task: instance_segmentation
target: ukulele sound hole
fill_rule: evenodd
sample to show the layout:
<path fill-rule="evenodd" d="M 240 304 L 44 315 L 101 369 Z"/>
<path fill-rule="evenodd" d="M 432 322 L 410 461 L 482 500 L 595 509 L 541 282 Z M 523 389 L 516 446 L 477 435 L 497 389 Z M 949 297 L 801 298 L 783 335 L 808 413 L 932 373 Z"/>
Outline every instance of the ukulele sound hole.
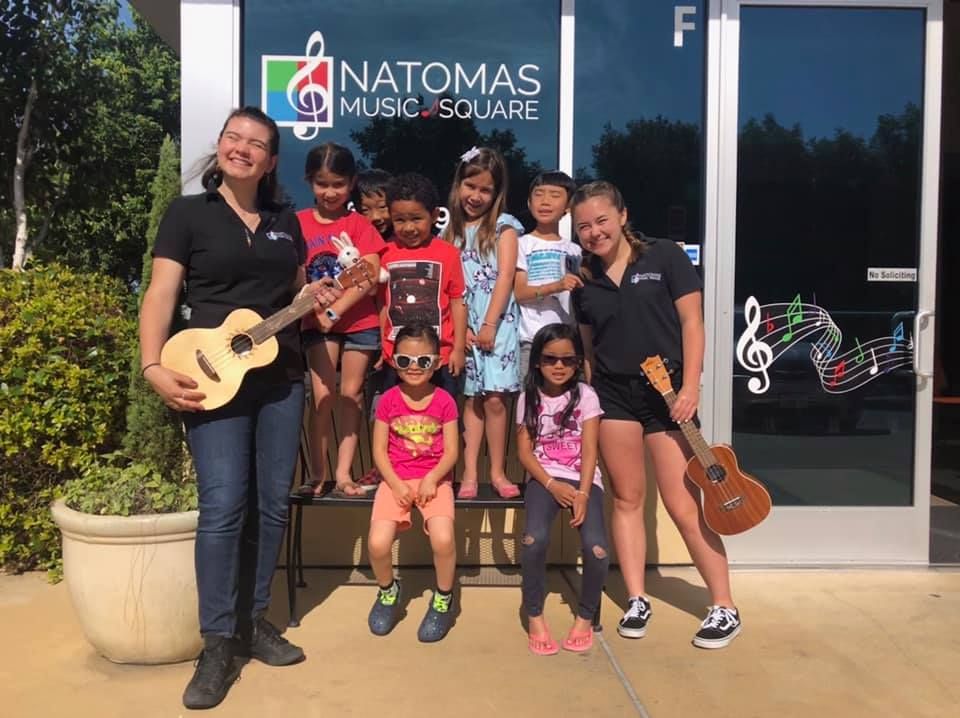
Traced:
<path fill-rule="evenodd" d="M 716 483 L 722 481 L 726 478 L 726 471 L 720 464 L 714 464 L 706 468 L 707 475 L 710 481 Z"/>
<path fill-rule="evenodd" d="M 253 341 L 248 335 L 242 334 L 238 334 L 231 338 L 230 346 L 232 351 L 238 356 L 242 358 L 248 355 L 253 350 Z"/>

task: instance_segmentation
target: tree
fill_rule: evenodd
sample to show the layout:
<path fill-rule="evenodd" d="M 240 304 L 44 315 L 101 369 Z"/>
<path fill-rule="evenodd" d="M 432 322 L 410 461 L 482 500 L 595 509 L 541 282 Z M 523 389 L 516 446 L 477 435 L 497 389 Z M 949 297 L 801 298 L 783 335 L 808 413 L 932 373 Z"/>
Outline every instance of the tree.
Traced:
<path fill-rule="evenodd" d="M 0 102 L 15 120 L 11 134 L 0 137 L 0 166 L 13 181 L 0 187 L 0 256 L 9 247 L 19 268 L 33 255 L 41 260 L 58 260 L 79 269 L 104 271 L 132 282 L 139 274 L 149 207 L 147 196 L 158 150 L 165 134 L 179 135 L 179 68 L 176 56 L 136 14 L 133 27 L 119 23 L 117 0 L 72 0 L 68 2 L 25 1 L 0 12 L 0 23 L 12 41 L 3 47 L 2 96 Z"/>
<path fill-rule="evenodd" d="M 135 347 L 131 356 L 129 402 L 126 415 L 127 424 L 123 444 L 126 455 L 132 460 L 142 462 L 156 468 L 166 477 L 174 477 L 182 473 L 185 459 L 182 424 L 178 414 L 167 407 L 141 375 L 139 347 Z M 161 146 L 158 166 L 151 187 L 151 206 L 140 286 L 140 305 L 152 273 L 151 254 L 161 220 L 171 201 L 181 194 L 178 146 L 167 136 Z M 181 327 L 175 318 L 171 332 L 175 332 Z"/>
<path fill-rule="evenodd" d="M 607 124 L 597 145 L 593 146 L 593 169 L 597 177 L 614 183 L 622 192 L 633 228 L 654 236 L 668 237 L 693 243 L 700 242 L 701 208 L 701 177 L 702 139 L 698 124 L 670 120 L 658 116 L 652 119 L 629 120 L 622 132 Z M 582 171 L 578 173 L 577 181 L 585 181 L 590 178 Z"/>
<path fill-rule="evenodd" d="M 13 247 L 13 267 L 20 269 L 30 257 L 36 245 L 46 237 L 51 222 L 62 202 L 71 166 L 79 159 L 80 146 L 77 141 L 94 103 L 100 72 L 94 61 L 95 49 L 116 6 L 103 2 L 47 2 L 29 0 L 8 5 L 0 14 L 0 22 L 7 40 L 3 45 L 0 75 L 0 93 L 6 106 L 4 115 L 12 118 L 16 136 L 4 138 L 2 148 L 4 170 L 11 171 L 12 207 L 16 229 Z M 31 201 L 47 208 L 38 230 L 30 232 L 28 206 Z"/>

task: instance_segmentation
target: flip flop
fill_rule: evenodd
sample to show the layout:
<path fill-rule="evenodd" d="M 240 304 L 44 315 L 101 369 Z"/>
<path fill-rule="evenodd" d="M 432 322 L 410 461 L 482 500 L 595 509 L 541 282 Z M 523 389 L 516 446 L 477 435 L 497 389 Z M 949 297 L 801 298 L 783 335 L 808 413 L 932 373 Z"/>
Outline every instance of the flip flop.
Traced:
<path fill-rule="evenodd" d="M 466 500 L 477 498 L 478 492 L 478 482 L 474 481 L 470 482 L 461 482 L 457 495 L 457 499 Z"/>
<path fill-rule="evenodd" d="M 301 484 L 297 489 L 297 494 L 304 497 L 320 497 L 323 493 L 323 485 L 325 483 L 321 480 L 313 480 Z"/>
<path fill-rule="evenodd" d="M 351 480 L 350 482 L 344 482 L 336 484 L 332 492 L 339 497 L 352 499 L 365 497 L 366 492 L 362 486 Z M 352 485 L 357 491 L 357 493 L 349 493 L 343 489 L 344 487 Z"/>
<path fill-rule="evenodd" d="M 518 486 L 507 480 L 497 482 L 491 481 L 492 486 L 500 497 L 504 499 L 512 499 L 520 496 L 521 492 Z"/>
<path fill-rule="evenodd" d="M 563 649 L 572 652 L 587 652 L 592 648 L 593 642 L 593 631 L 582 634 L 575 634 L 572 632 L 563 640 L 562 645 Z"/>
<path fill-rule="evenodd" d="M 528 634 L 528 648 L 534 655 L 545 656 L 555 655 L 559 652 L 559 648 L 553 637 L 549 633 L 536 636 L 532 634 Z"/>

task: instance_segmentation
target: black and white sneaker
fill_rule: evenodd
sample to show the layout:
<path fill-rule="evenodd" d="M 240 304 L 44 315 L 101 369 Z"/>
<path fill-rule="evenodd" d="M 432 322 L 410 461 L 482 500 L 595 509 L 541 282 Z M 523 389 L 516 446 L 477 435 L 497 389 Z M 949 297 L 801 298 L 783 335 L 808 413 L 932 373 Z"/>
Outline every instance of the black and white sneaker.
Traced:
<path fill-rule="evenodd" d="M 737 610 L 720 606 L 711 606 L 707 616 L 693 639 L 693 644 L 698 647 L 706 649 L 726 648 L 741 631 L 741 621 Z"/>
<path fill-rule="evenodd" d="M 652 614 L 650 602 L 644 597 L 630 597 L 628 608 L 618 625 L 618 634 L 624 637 L 638 639 L 645 636 L 647 624 Z"/>

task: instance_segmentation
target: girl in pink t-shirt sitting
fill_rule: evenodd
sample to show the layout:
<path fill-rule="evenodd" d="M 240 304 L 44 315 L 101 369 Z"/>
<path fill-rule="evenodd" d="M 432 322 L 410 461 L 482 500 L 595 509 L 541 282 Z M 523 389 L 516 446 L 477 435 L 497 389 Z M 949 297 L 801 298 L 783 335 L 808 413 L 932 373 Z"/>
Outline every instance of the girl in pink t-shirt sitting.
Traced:
<path fill-rule="evenodd" d="M 432 325 L 412 321 L 399 330 L 394 345 L 393 362 L 401 383 L 387 390 L 378 403 L 372 441 L 373 459 L 384 480 L 378 486 L 372 511 L 368 547 L 371 566 L 380 587 L 368 619 L 370 630 L 376 635 L 386 635 L 394 627 L 400 611 L 400 584 L 393 574 L 392 547 L 397 532 L 410 528 L 412 505 L 418 506 L 432 548 L 437 582 L 426 614 L 418 630 L 418 639 L 423 642 L 439 641 L 446 635 L 453 623 L 452 594 L 456 560 L 454 537 L 454 502 L 451 472 L 457 460 L 459 444 L 457 405 L 449 393 L 431 383 L 431 377 L 439 366 L 439 339 Z"/>
<path fill-rule="evenodd" d="M 564 323 L 545 325 L 534 335 L 524 390 L 517 403 L 518 445 L 519 460 L 529 475 L 524 494 L 526 521 L 521 547 L 523 605 L 528 617 L 528 647 L 536 655 L 552 655 L 559 651 L 543 616 L 545 596 L 545 569 L 551 525 L 560 510 L 565 507 L 571 511 L 570 526 L 579 528 L 583 565 L 581 591 L 575 621 L 562 645 L 565 650 L 580 652 L 588 650 L 593 642 L 592 620 L 598 608 L 609 563 L 606 532 L 603 513 L 603 486 L 597 465 L 599 424 L 602 413 L 597 395 L 590 386 L 577 380 L 583 357 L 583 347 L 578 331 Z"/>

